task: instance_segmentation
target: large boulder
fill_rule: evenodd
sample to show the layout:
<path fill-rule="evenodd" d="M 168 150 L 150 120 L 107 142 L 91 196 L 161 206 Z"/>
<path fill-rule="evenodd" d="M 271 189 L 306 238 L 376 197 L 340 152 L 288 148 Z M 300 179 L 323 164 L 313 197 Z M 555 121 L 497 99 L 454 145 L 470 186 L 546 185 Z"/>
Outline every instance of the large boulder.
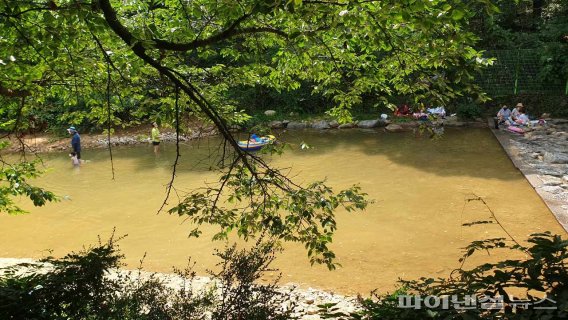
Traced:
<path fill-rule="evenodd" d="M 557 164 L 568 164 L 568 154 L 557 152 L 548 152 L 548 151 L 544 153 L 543 159 L 545 162 Z"/>
<path fill-rule="evenodd" d="M 559 194 L 564 192 L 564 190 L 562 187 L 556 186 L 544 186 L 540 188 L 543 191 L 554 194 Z"/>
<path fill-rule="evenodd" d="M 379 126 L 379 122 L 381 122 L 377 119 L 378 120 L 363 120 L 358 122 L 357 125 L 360 128 L 374 128 Z"/>
<path fill-rule="evenodd" d="M 276 111 L 274 110 L 267 110 L 263 113 L 267 116 L 274 116 L 276 113 Z"/>
<path fill-rule="evenodd" d="M 302 122 L 292 121 L 288 123 L 287 128 L 290 129 L 304 129 L 308 127 L 308 124 L 304 122 Z"/>
<path fill-rule="evenodd" d="M 311 124 L 311 127 L 315 129 L 319 129 L 321 130 L 326 129 L 330 129 L 331 128 L 328 122 L 324 120 L 319 120 L 321 121 L 317 121 Z"/>
<path fill-rule="evenodd" d="M 544 175 L 546 176 L 539 176 L 539 177 L 542 182 L 544 186 L 560 186 L 563 182 L 561 178 L 552 176 L 548 176 Z"/>
<path fill-rule="evenodd" d="M 397 124 L 390 124 L 386 126 L 386 130 L 390 132 L 400 132 L 404 131 L 404 129 L 401 125 Z"/>
<path fill-rule="evenodd" d="M 354 128 L 355 126 L 355 124 L 351 123 L 344 123 L 346 124 L 342 124 L 337 128 L 341 129 L 345 129 Z"/>
<path fill-rule="evenodd" d="M 284 123 L 281 121 L 273 121 L 269 123 L 270 128 L 275 129 L 281 129 L 285 127 Z"/>
<path fill-rule="evenodd" d="M 335 120 L 334 120 L 330 122 L 329 121 L 329 126 L 332 128 L 337 128 L 339 127 L 339 123 Z"/>
<path fill-rule="evenodd" d="M 416 121 L 411 121 L 407 122 L 403 122 L 398 124 L 403 128 L 415 128 L 420 126 L 420 124 Z"/>

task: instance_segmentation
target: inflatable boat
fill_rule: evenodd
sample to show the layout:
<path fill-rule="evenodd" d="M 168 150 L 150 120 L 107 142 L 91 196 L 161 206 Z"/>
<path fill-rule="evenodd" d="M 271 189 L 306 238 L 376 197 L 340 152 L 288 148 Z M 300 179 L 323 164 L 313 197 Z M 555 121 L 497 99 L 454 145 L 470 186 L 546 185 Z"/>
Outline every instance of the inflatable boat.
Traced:
<path fill-rule="evenodd" d="M 250 140 L 244 140 L 238 141 L 238 145 L 241 150 L 246 151 L 257 151 L 261 149 L 266 145 L 273 143 L 275 140 L 275 136 L 271 135 L 259 137 L 257 137 L 253 135 Z"/>
<path fill-rule="evenodd" d="M 523 129 L 515 126 L 508 126 L 507 129 L 508 131 L 519 134 L 523 134 L 526 132 Z"/>

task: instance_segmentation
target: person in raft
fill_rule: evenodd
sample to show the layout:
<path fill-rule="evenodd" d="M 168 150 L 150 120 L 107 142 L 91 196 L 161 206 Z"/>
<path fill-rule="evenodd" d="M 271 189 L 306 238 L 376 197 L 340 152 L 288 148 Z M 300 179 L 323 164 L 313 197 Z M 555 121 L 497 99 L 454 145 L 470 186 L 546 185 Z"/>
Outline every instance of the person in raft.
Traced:
<path fill-rule="evenodd" d="M 72 135 L 71 144 L 73 151 L 76 155 L 77 159 L 81 159 L 81 141 L 80 136 L 77 131 L 75 127 L 71 126 L 71 127 L 67 129 L 68 133 Z"/>
<path fill-rule="evenodd" d="M 249 140 L 250 143 L 257 143 L 261 142 L 261 138 L 255 134 L 252 134 Z"/>
<path fill-rule="evenodd" d="M 156 153 L 157 154 L 159 150 L 160 138 L 160 134 L 157 123 L 155 122 L 152 123 L 151 136 L 151 142 L 154 147 L 154 153 Z"/>
<path fill-rule="evenodd" d="M 499 129 L 499 125 L 503 124 L 508 120 L 511 115 L 511 110 L 509 110 L 508 106 L 504 105 L 503 105 L 501 109 L 498 112 L 495 118 L 494 119 L 495 125 L 495 129 Z"/>

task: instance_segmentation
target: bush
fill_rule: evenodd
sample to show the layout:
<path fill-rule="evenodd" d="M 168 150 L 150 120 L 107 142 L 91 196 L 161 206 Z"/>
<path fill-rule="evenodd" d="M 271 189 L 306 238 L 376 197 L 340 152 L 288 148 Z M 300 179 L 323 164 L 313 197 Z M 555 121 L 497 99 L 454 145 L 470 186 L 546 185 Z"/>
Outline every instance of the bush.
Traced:
<path fill-rule="evenodd" d="M 373 293 L 372 297 L 360 300 L 362 311 L 347 315 L 333 310 L 333 306 L 325 306 L 326 318 L 343 319 L 398 319 L 403 320 L 426 319 L 555 319 L 568 319 L 568 240 L 563 240 L 560 236 L 547 233 L 532 234 L 528 241 L 533 245 L 529 248 L 522 247 L 516 243 L 511 244 L 503 238 L 475 241 L 465 248 L 465 255 L 459 260 L 463 263 L 470 256 L 479 251 L 484 252 L 502 248 L 517 251 L 529 257 L 521 260 L 507 260 L 494 263 L 485 263 L 470 270 L 456 269 L 448 279 L 423 278 L 412 281 L 401 281 L 401 289 L 390 295 L 380 295 Z M 427 308 L 423 302 L 415 307 L 400 308 L 400 303 L 409 299 L 423 298 L 433 296 L 439 299 L 446 298 L 449 303 L 445 308 L 442 302 L 437 307 Z M 464 301 L 467 296 L 476 298 L 471 304 L 472 308 L 460 308 L 455 305 L 465 305 Z M 494 303 L 491 308 L 481 306 L 483 300 Z"/>
<path fill-rule="evenodd" d="M 233 246 L 215 254 L 222 259 L 220 272 L 214 274 L 220 281 L 219 288 L 194 292 L 191 287 L 191 281 L 195 275 L 191 268 L 176 272 L 186 280 L 179 288 L 172 288 L 155 275 L 141 276 L 141 272 L 117 272 L 111 275 L 110 271 L 117 271 L 123 257 L 116 245 L 116 241 L 111 238 L 108 242 L 89 248 L 78 253 L 71 253 L 61 259 L 48 258 L 41 261 L 48 264 L 27 264 L 9 268 L 0 274 L 0 319 L 87 319 L 91 320 L 158 319 L 289 319 L 294 305 L 284 293 L 277 292 L 275 283 L 267 285 L 252 283 L 260 278 L 274 258 L 275 250 L 272 244 L 261 243 L 249 250 L 238 250 Z M 291 308 L 283 308 L 287 303 Z"/>
<path fill-rule="evenodd" d="M 482 111 L 480 107 L 474 103 L 466 103 L 468 104 L 463 104 L 458 106 L 456 112 L 458 117 L 463 120 L 474 120 L 482 116 Z"/>

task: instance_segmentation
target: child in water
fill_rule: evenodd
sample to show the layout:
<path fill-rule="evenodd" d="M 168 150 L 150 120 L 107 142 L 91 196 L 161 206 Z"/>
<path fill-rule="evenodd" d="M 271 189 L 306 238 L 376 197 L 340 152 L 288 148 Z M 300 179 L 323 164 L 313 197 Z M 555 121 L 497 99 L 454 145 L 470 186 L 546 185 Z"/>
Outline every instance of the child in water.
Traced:
<path fill-rule="evenodd" d="M 80 159 L 78 159 L 76 152 L 71 152 L 69 155 L 72 161 L 73 166 L 76 166 L 74 167 L 80 166 L 81 162 L 80 163 Z"/>

